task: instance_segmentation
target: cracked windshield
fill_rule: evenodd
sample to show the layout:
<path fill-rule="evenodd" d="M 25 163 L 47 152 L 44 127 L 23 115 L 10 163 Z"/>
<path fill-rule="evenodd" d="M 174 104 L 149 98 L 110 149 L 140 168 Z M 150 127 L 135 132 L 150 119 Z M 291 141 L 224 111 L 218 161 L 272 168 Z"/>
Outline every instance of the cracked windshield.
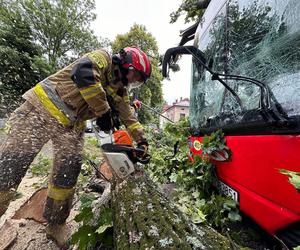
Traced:
<path fill-rule="evenodd" d="M 221 9 L 218 14 L 205 29 L 201 30 L 201 34 L 195 45 L 205 53 L 208 64 L 217 73 L 239 75 L 253 78 L 268 85 L 271 92 L 271 102 L 278 102 L 286 115 L 290 117 L 300 115 L 300 102 L 299 95 L 294 95 L 300 91 L 300 66 L 299 59 L 300 53 L 299 49 L 300 43 L 300 20 L 299 16 L 300 2 L 295 0 L 285 1 L 231 1 Z M 190 120 L 193 128 L 198 129 L 209 125 L 211 119 L 220 116 L 225 113 L 230 113 L 230 117 L 217 121 L 217 125 L 221 126 L 231 123 L 231 121 L 243 123 L 243 114 L 240 106 L 234 97 L 220 82 L 211 80 L 211 76 L 200 67 L 194 58 L 193 63 L 193 74 L 191 90 L 191 100 L 192 106 L 190 112 Z M 238 94 L 242 102 L 244 112 L 260 108 L 261 91 L 258 86 L 242 80 L 228 80 L 227 84 Z M 262 118 L 257 116 L 250 119 L 254 121 Z"/>

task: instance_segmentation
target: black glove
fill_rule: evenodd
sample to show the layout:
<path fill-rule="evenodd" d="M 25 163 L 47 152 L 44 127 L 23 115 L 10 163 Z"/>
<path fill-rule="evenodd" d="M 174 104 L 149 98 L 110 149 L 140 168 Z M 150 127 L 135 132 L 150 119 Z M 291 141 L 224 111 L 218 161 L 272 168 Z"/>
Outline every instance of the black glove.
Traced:
<path fill-rule="evenodd" d="M 148 151 L 149 144 L 148 143 L 146 139 L 144 139 L 137 144 L 137 148 L 142 150 L 144 151 L 140 151 L 138 150 L 136 154 L 137 154 L 137 157 L 142 158 L 143 158 L 147 155 Z"/>
<path fill-rule="evenodd" d="M 96 121 L 97 126 L 101 129 L 100 130 L 104 131 L 108 131 L 112 129 L 113 127 L 112 117 L 111 112 L 109 109 L 107 112 L 102 115 L 102 116 L 97 118 Z"/>

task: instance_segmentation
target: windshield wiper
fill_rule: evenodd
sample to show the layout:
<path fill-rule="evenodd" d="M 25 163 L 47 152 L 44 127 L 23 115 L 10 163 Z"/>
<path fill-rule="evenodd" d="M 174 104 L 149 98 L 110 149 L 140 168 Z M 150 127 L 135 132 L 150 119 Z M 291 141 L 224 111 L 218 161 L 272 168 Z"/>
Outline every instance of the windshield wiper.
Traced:
<path fill-rule="evenodd" d="M 242 111 L 245 111 L 243 104 L 239 95 L 224 81 L 229 80 L 243 80 L 251 83 L 256 85 L 260 87 L 260 106 L 259 110 L 261 110 L 267 122 L 272 123 L 277 126 L 290 126 L 295 123 L 284 111 L 280 103 L 276 99 L 274 95 L 268 85 L 260 81 L 253 78 L 243 76 L 235 75 L 230 75 L 218 73 L 213 71 L 206 63 L 206 59 L 204 53 L 200 50 L 194 46 L 178 46 L 167 50 L 164 57 L 162 67 L 162 73 L 164 77 L 168 77 L 168 73 L 167 70 L 169 65 L 176 62 L 178 60 L 178 56 L 182 54 L 189 54 L 193 56 L 201 66 L 207 70 L 212 76 L 211 80 L 216 80 L 220 82 L 234 97 L 240 107 Z"/>

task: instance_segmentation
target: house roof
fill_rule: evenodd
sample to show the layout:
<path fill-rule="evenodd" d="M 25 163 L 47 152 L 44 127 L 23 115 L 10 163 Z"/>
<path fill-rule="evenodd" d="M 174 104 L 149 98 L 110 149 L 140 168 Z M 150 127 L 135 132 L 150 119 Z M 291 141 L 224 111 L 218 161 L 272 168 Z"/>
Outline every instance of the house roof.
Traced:
<path fill-rule="evenodd" d="M 175 102 L 174 101 L 172 105 L 165 104 L 163 107 L 163 109 L 162 113 L 163 113 L 173 108 L 174 107 L 189 107 L 189 98 L 180 98 L 179 102 L 177 99 Z"/>
<path fill-rule="evenodd" d="M 174 103 L 173 102 L 173 106 L 180 106 L 189 107 L 189 99 L 187 98 L 185 99 L 184 99 L 178 102 Z"/>

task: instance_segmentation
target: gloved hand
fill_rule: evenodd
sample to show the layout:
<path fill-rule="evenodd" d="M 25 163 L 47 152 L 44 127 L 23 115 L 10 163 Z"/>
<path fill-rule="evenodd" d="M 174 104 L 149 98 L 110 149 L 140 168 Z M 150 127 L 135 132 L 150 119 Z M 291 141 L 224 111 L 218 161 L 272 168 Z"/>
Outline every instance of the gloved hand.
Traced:
<path fill-rule="evenodd" d="M 135 99 L 132 103 L 132 104 L 135 109 L 136 110 L 141 108 L 142 104 L 142 102 L 137 99 Z"/>
<path fill-rule="evenodd" d="M 102 115 L 102 116 L 97 118 L 96 121 L 97 126 L 101 129 L 100 130 L 104 131 L 108 131 L 112 129 L 113 127 L 113 123 L 112 119 L 111 110 L 108 110 L 107 112 Z"/>
<path fill-rule="evenodd" d="M 149 144 L 148 143 L 146 139 L 141 140 L 143 141 L 138 142 L 137 147 L 138 149 L 142 149 L 144 151 L 137 151 L 137 157 L 142 158 L 143 158 L 147 155 L 148 151 Z"/>

